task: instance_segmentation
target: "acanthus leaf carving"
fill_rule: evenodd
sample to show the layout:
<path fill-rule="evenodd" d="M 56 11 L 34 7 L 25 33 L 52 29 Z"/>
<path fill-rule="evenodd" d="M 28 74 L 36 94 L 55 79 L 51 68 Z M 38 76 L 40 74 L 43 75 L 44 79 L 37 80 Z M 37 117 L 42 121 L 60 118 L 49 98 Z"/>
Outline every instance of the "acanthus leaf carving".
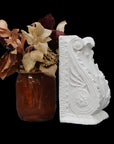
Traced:
<path fill-rule="evenodd" d="M 108 117 L 108 114 L 101 109 L 105 108 L 108 104 L 110 99 L 110 90 L 108 85 L 108 81 L 105 78 L 104 74 L 99 70 L 98 65 L 94 63 L 93 55 L 94 53 L 92 49 L 95 45 L 93 38 L 89 37 L 88 37 L 81 39 L 80 37 L 76 36 L 61 36 L 60 39 L 59 47 L 60 51 L 60 85 L 60 91 L 59 95 L 60 101 L 60 121 L 63 122 L 70 122 L 84 124 L 96 124 L 105 119 Z M 62 107 L 62 103 L 65 100 L 60 98 L 64 97 L 66 102 L 67 112 L 65 107 Z M 61 77 L 62 76 L 67 77 L 67 81 Z M 64 70 L 64 65 L 65 63 L 65 67 L 67 71 Z M 64 95 L 62 92 L 64 88 Z M 67 56 L 67 59 L 63 58 Z M 62 84 L 62 89 L 61 86 L 61 82 Z M 65 48 L 65 52 L 64 54 L 64 50 Z M 62 110 L 61 112 L 61 106 Z M 63 115 L 64 112 L 64 117 Z"/>

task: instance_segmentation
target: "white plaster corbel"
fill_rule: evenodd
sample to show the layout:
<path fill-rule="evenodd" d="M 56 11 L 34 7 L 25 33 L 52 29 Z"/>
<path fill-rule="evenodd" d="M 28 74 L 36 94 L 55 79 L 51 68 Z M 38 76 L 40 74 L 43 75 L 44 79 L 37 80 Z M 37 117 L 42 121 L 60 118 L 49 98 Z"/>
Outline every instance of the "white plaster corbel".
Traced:
<path fill-rule="evenodd" d="M 60 61 L 59 66 L 59 98 L 60 118 L 60 122 L 74 123 L 79 124 L 96 124 L 107 118 L 108 118 L 108 114 L 103 110 L 109 103 L 110 97 L 110 90 L 108 85 L 108 81 L 105 78 L 104 74 L 99 70 L 98 65 L 94 63 L 93 55 L 94 53 L 92 49 L 95 45 L 93 38 L 89 37 L 88 37 L 81 39 L 80 37 L 73 35 L 75 36 L 60 36 L 59 39 L 59 50 L 60 54 L 59 61 Z"/>

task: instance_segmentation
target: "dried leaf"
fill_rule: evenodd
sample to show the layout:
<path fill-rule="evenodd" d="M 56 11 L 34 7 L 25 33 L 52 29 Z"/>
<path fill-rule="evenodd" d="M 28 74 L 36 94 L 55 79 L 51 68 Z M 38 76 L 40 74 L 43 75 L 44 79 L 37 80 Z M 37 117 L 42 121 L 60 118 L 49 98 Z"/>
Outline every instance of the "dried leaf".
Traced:
<path fill-rule="evenodd" d="M 8 26 L 6 21 L 4 20 L 0 20 L 0 28 L 7 29 L 8 29 Z"/>
<path fill-rule="evenodd" d="M 9 53 L 13 54 L 17 55 L 17 49 L 15 49 Z"/>
<path fill-rule="evenodd" d="M 34 67 L 36 62 L 32 59 L 30 53 L 26 53 L 23 57 L 22 62 L 26 72 L 30 72 L 30 69 L 31 71 Z"/>
<path fill-rule="evenodd" d="M 1 79 L 4 80 L 6 78 L 8 69 L 6 70 L 2 73 L 0 75 Z"/>
<path fill-rule="evenodd" d="M 42 65 L 46 67 L 48 67 L 54 64 L 56 64 L 56 62 L 52 59 L 53 60 L 48 60 L 45 56 L 44 58 L 44 63 Z"/>
<path fill-rule="evenodd" d="M 14 29 L 11 31 L 11 35 L 12 41 L 16 41 L 18 39 L 19 33 L 18 35 L 19 29 Z"/>
<path fill-rule="evenodd" d="M 13 47 L 14 48 L 21 47 L 21 42 L 19 38 L 19 32 L 18 34 L 19 30 L 20 29 L 13 29 L 11 32 L 11 36 L 8 36 L 10 37 L 5 39 L 5 40 L 7 44 L 8 45 L 12 45 Z"/>
<path fill-rule="evenodd" d="M 21 31 L 28 43 L 28 44 L 33 45 L 34 37 L 30 34 L 23 30 L 21 30 Z"/>
<path fill-rule="evenodd" d="M 18 71 L 19 62 L 17 61 L 16 60 L 15 64 L 14 64 L 8 69 L 7 73 L 7 77 L 15 73 L 15 72 L 19 72 Z"/>
<path fill-rule="evenodd" d="M 11 63 L 11 59 L 9 55 L 6 63 L 1 71 L 2 73 L 7 69 L 8 69 Z"/>
<path fill-rule="evenodd" d="M 58 60 L 58 54 L 56 54 L 53 52 L 48 48 L 48 52 L 47 55 L 44 56 L 44 61 L 43 66 L 50 66 L 56 64 L 57 64 Z"/>
<path fill-rule="evenodd" d="M 14 54 L 10 54 L 12 53 L 8 54 L 4 54 L 4 58 L 1 58 L 2 63 L 0 67 L 0 76 L 2 80 L 6 78 L 4 77 L 6 77 L 16 72 L 18 67 L 19 62 L 17 60 L 17 56 Z"/>
<path fill-rule="evenodd" d="M 57 65 L 55 65 L 57 64 L 53 65 L 47 68 L 42 66 L 43 65 L 40 65 L 39 70 L 43 73 L 50 76 L 55 77 L 56 77 L 55 74 L 55 73 L 57 69 Z"/>
<path fill-rule="evenodd" d="M 8 30 L 8 27 L 7 22 L 4 20 L 0 20 L 0 37 L 5 37 L 3 38 L 8 37 L 11 35 L 9 28 Z"/>
<path fill-rule="evenodd" d="M 18 72 L 19 61 L 17 61 L 16 55 L 10 55 L 11 59 L 11 63 L 8 69 L 7 69 L 3 72 L 1 77 L 3 81 L 3 78 L 4 80 L 6 76 L 7 77 L 15 73 L 16 72 Z"/>
<path fill-rule="evenodd" d="M 61 21 L 63 22 L 60 22 L 57 26 L 56 30 L 64 32 L 65 30 L 65 25 L 68 23 L 65 21 Z"/>
<path fill-rule="evenodd" d="M 11 44 L 14 48 L 17 48 L 18 45 L 17 44 L 14 40 L 13 42 L 11 37 L 8 38 L 10 39 L 5 39 L 5 40 L 8 46 L 9 45 Z"/>
<path fill-rule="evenodd" d="M 21 41 L 18 39 L 16 40 L 17 46 L 18 47 L 24 48 L 22 46 L 22 45 Z"/>
<path fill-rule="evenodd" d="M 16 72 L 18 72 L 18 67 L 19 63 L 18 62 L 14 64 L 13 64 L 7 69 L 2 73 L 1 74 L 1 79 L 3 80 L 7 77 L 15 73 Z"/>
<path fill-rule="evenodd" d="M 57 55 L 49 49 L 47 41 L 48 42 L 52 41 L 51 40 L 50 35 L 53 35 L 52 32 L 53 31 L 48 29 L 53 29 L 55 22 L 54 17 L 53 19 L 52 15 L 48 15 L 42 22 L 43 22 L 47 19 L 48 19 L 47 26 L 49 25 L 50 28 L 46 27 L 43 26 L 39 20 L 39 22 L 35 22 L 33 25 L 29 26 L 28 27 L 28 34 L 26 31 L 22 30 L 22 34 L 19 33 L 19 29 L 13 29 L 11 32 L 8 28 L 8 27 L 7 23 L 3 20 L 0 20 L 0 40 L 4 42 L 6 47 L 10 48 L 9 55 L 8 53 L 3 55 L 3 56 L 0 60 L 0 76 L 3 80 L 6 76 L 8 76 L 18 71 L 18 66 L 21 64 L 23 67 L 20 69 L 28 73 L 29 72 L 38 72 L 39 70 L 48 75 L 53 76 L 55 77 L 55 73 L 57 68 L 57 64 L 56 66 L 58 60 Z M 56 33 L 55 36 L 56 36 L 55 41 L 57 40 L 57 34 L 63 33 L 55 29 Z M 38 64 L 38 65 L 35 64 L 39 63 Z M 27 42 L 27 46 L 26 44 Z"/>
<path fill-rule="evenodd" d="M 1 72 L 3 68 L 7 62 L 9 55 L 6 51 L 4 54 L 0 59 L 0 74 L 1 76 Z"/>
<path fill-rule="evenodd" d="M 1 37 L 5 38 L 10 36 L 11 34 L 9 30 L 7 29 L 0 28 L 0 37 Z"/>
<path fill-rule="evenodd" d="M 21 47 L 24 48 L 25 40 L 25 38 L 23 34 L 21 36 Z"/>
<path fill-rule="evenodd" d="M 34 62 L 38 61 L 39 62 L 43 62 L 44 61 L 43 58 L 43 53 L 38 50 L 33 50 L 35 51 L 30 52 L 30 56 L 31 58 Z"/>

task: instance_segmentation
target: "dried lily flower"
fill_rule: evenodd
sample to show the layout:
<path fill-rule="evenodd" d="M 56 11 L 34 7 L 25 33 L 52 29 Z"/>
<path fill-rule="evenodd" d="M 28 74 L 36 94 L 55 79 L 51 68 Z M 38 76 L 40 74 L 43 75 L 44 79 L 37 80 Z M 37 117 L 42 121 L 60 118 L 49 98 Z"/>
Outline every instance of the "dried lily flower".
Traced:
<path fill-rule="evenodd" d="M 55 52 L 59 50 L 57 50 L 58 48 L 58 39 L 60 35 L 65 35 L 64 31 L 65 27 L 66 23 L 67 25 L 66 21 L 63 21 L 58 24 L 55 30 L 54 28 L 55 24 L 55 20 L 53 16 L 50 14 L 47 15 L 43 18 L 38 21 L 46 28 L 49 29 L 53 30 L 52 31 L 52 32 L 50 36 L 52 40 L 52 41 L 49 42 L 49 47 Z"/>
<path fill-rule="evenodd" d="M 22 33 L 19 33 L 19 29 L 13 29 L 11 32 L 8 28 L 8 23 L 4 20 L 0 20 L 0 41 L 1 43 L 7 50 L 4 54 L 0 59 L 0 75 L 1 79 L 3 79 L 8 76 L 9 76 L 14 73 L 19 71 L 29 73 L 27 72 L 37 73 L 41 72 L 47 75 L 55 77 L 55 73 L 57 69 L 58 57 L 59 59 L 58 50 L 58 37 L 61 35 L 65 35 L 64 30 L 65 29 L 66 21 L 64 21 L 60 22 L 57 26 L 55 30 L 54 28 L 55 24 L 55 20 L 51 14 L 50 14 L 41 19 L 37 22 L 33 23 L 32 25 L 28 25 L 28 32 L 21 30 Z"/>
<path fill-rule="evenodd" d="M 34 67 L 36 62 L 41 62 L 45 61 L 43 59 L 44 55 L 46 55 L 48 50 L 48 46 L 47 41 L 48 43 L 51 39 L 49 37 L 52 31 L 44 28 L 39 22 L 33 23 L 35 24 L 35 28 L 34 26 L 28 26 L 28 32 L 30 33 L 28 33 L 23 30 L 22 31 L 22 32 L 25 37 L 25 38 L 30 46 L 33 46 L 35 50 L 31 51 L 30 53 L 26 53 L 23 57 L 23 60 L 22 60 L 24 67 L 27 72 L 30 72 Z M 29 64 L 26 63 L 28 62 Z M 29 69 L 28 67 L 29 65 Z"/>
<path fill-rule="evenodd" d="M 51 39 L 49 37 L 52 31 L 44 28 L 39 22 L 35 22 L 35 27 L 33 26 L 28 26 L 28 32 L 30 33 L 28 33 L 23 30 L 21 30 L 23 34 L 25 37 L 25 38 L 27 41 L 29 45 L 33 45 L 34 46 L 35 44 L 35 48 L 38 49 L 39 45 L 39 41 L 41 43 L 46 43 L 50 41 Z"/>

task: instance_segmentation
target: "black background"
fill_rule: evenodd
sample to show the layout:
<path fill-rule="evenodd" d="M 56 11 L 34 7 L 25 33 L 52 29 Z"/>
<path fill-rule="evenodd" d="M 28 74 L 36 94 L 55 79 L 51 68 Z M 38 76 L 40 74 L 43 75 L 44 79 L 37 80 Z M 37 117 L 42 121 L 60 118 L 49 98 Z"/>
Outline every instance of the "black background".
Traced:
<path fill-rule="evenodd" d="M 15 1 L 5 2 L 1 1 L 0 4 L 1 9 L 0 10 L 0 19 L 3 19 L 7 21 L 10 29 L 17 28 L 27 30 L 26 26 L 38 20 L 46 15 L 46 14 L 51 13 L 55 18 L 57 25 L 61 20 L 66 20 L 68 24 L 65 31 L 67 35 L 71 35 L 75 34 L 83 38 L 83 37 L 90 36 L 94 38 L 96 45 L 93 49 L 95 53 L 94 57 L 99 66 L 101 71 L 105 74 L 106 78 L 109 82 L 109 85 L 111 89 L 111 101 L 108 107 L 104 109 L 108 112 L 110 117 L 106 120 L 99 124 L 94 126 L 87 126 L 72 124 L 64 124 L 59 122 L 58 92 L 57 95 L 57 108 L 54 119 L 50 121 L 46 122 L 25 122 L 20 120 L 17 114 L 16 109 L 16 103 L 15 86 L 17 74 L 15 74 L 5 79 L 4 81 L 0 80 L 0 114 L 0 121 L 2 134 L 1 137 L 5 136 L 4 142 L 10 135 L 9 140 L 16 142 L 23 142 L 23 137 L 26 140 L 35 140 L 37 143 L 46 141 L 47 142 L 61 142 L 61 140 L 71 142 L 77 143 L 77 140 L 87 142 L 99 142 L 99 140 L 107 142 L 111 141 L 112 137 L 113 125 L 114 127 L 113 120 L 113 64 L 113 31 L 113 11 L 111 2 L 105 2 L 99 1 L 102 3 L 92 1 L 88 2 L 80 1 L 73 1 L 75 2 L 69 1 L 64 2 L 60 1 L 50 1 L 52 2 L 46 1 L 41 2 L 39 1 Z M 2 52 L 2 47 L 0 47 L 0 55 Z"/>

